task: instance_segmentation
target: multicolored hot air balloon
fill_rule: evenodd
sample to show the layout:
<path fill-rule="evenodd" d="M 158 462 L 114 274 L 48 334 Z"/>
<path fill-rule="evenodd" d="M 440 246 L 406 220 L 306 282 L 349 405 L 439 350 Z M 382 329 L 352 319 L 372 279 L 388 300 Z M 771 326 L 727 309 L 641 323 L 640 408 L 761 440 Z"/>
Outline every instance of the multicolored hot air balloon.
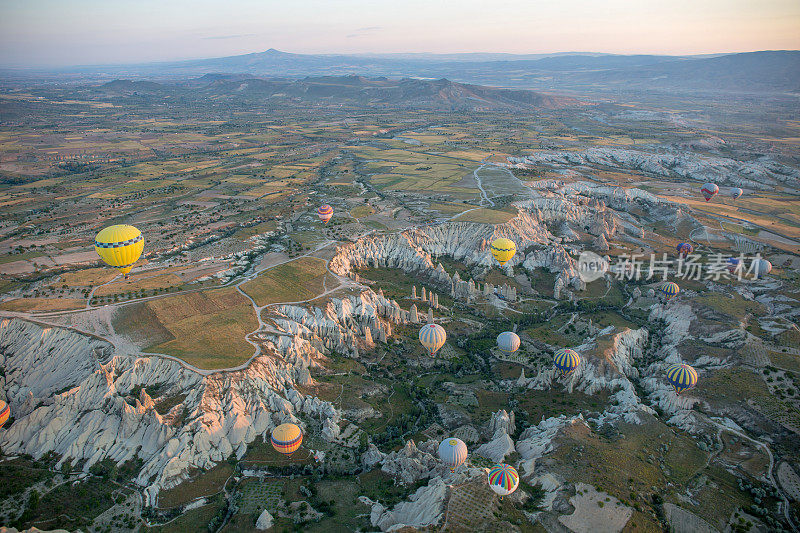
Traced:
<path fill-rule="evenodd" d="M 10 416 L 10 405 L 6 402 L 0 399 L 0 429 L 5 424 Z"/>
<path fill-rule="evenodd" d="M 772 265 L 769 261 L 762 258 L 755 258 L 751 264 L 751 270 L 756 278 L 760 278 L 772 271 Z"/>
<path fill-rule="evenodd" d="M 559 349 L 554 355 L 554 365 L 559 372 L 564 376 L 568 376 L 580 365 L 581 359 L 578 353 L 571 349 Z"/>
<path fill-rule="evenodd" d="M 680 291 L 679 287 L 676 283 L 672 282 L 666 282 L 659 287 L 659 291 L 667 298 L 665 299 L 671 299 L 677 295 Z"/>
<path fill-rule="evenodd" d="M 285 423 L 278 426 L 273 430 L 271 438 L 272 445 L 276 451 L 289 457 L 301 446 L 303 437 L 302 432 L 298 426 L 292 423 Z"/>
<path fill-rule="evenodd" d="M 698 375 L 694 368 L 686 364 L 674 364 L 667 368 L 666 372 L 666 376 L 671 385 L 673 386 L 677 394 L 680 394 L 684 391 L 695 387 L 698 381 Z"/>
<path fill-rule="evenodd" d="M 317 210 L 318 217 L 326 224 L 332 218 L 333 214 L 333 208 L 329 205 L 326 204 L 319 207 Z"/>
<path fill-rule="evenodd" d="M 693 252 L 693 247 L 690 243 L 682 242 L 677 245 L 676 249 L 679 255 L 685 257 Z"/>
<path fill-rule="evenodd" d="M 144 238 L 138 229 L 130 225 L 114 225 L 105 228 L 98 233 L 95 239 L 95 250 L 104 262 L 115 268 L 127 278 L 132 267 L 141 256 L 144 245 Z"/>
<path fill-rule="evenodd" d="M 504 496 L 512 493 L 517 489 L 519 482 L 519 475 L 515 468 L 507 464 L 498 464 L 491 467 L 488 474 L 488 482 L 491 489 L 502 498 Z"/>
<path fill-rule="evenodd" d="M 719 187 L 715 184 L 710 182 L 705 184 L 701 187 L 701 192 L 707 202 L 714 196 L 719 192 Z"/>
<path fill-rule="evenodd" d="M 464 463 L 468 455 L 467 445 L 461 440 L 457 438 L 445 438 L 440 444 L 438 450 L 439 456 L 443 463 L 449 467 L 451 472 L 454 472 L 455 468 Z"/>
<path fill-rule="evenodd" d="M 507 238 L 498 238 L 491 243 L 491 252 L 496 261 L 502 266 L 514 256 L 516 252 L 516 247 L 514 242 Z"/>
<path fill-rule="evenodd" d="M 741 275 L 741 273 L 743 266 L 741 262 L 738 258 L 731 257 L 727 261 L 727 267 L 728 271 L 732 274 L 737 274 L 737 270 Z"/>
<path fill-rule="evenodd" d="M 734 200 L 736 200 L 741 197 L 744 191 L 740 188 L 732 188 L 731 191 L 731 195 Z"/>
<path fill-rule="evenodd" d="M 519 336 L 515 333 L 510 331 L 506 331 L 497 336 L 497 342 L 498 348 L 502 351 L 509 354 L 513 353 L 519 349 L 521 342 Z"/>
<path fill-rule="evenodd" d="M 419 334 L 419 339 L 421 343 L 432 357 L 445 343 L 446 339 L 446 333 L 443 327 L 437 324 L 429 323 L 421 327 Z"/>

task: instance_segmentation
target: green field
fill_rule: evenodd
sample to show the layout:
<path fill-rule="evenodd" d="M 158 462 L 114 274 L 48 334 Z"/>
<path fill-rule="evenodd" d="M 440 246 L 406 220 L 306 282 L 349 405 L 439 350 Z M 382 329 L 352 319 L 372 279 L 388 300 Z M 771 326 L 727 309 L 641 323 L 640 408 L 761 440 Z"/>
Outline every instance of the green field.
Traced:
<path fill-rule="evenodd" d="M 482 208 L 462 213 L 454 218 L 453 220 L 459 222 L 472 222 L 488 224 L 502 224 L 507 222 L 514 218 L 514 214 L 508 212 Z"/>
<path fill-rule="evenodd" d="M 123 307 L 114 320 L 114 327 L 120 333 L 146 346 L 146 350 L 176 356 L 199 368 L 212 369 L 236 366 L 248 360 L 253 354 L 254 348 L 245 341 L 245 336 L 256 329 L 258 325 L 250 302 L 233 287 L 164 297 Z"/>
<path fill-rule="evenodd" d="M 314 257 L 303 257 L 266 270 L 253 280 L 242 285 L 242 289 L 260 306 L 282 302 L 298 302 L 313 298 L 322 292 L 323 286 L 327 273 L 325 261 Z"/>

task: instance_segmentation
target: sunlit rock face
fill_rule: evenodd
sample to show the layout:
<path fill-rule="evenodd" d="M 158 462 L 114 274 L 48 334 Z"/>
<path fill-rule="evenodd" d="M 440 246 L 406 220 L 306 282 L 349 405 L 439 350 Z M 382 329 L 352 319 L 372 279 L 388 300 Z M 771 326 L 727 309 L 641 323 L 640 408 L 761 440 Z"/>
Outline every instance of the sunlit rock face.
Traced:
<path fill-rule="evenodd" d="M 144 488 L 149 503 L 155 503 L 159 489 L 173 486 L 185 479 L 190 468 L 208 468 L 234 454 L 241 457 L 249 444 L 258 436 L 267 437 L 272 428 L 287 420 L 303 425 L 302 418 L 306 416 L 337 422 L 340 416 L 331 404 L 299 392 L 294 388 L 298 380 L 309 382 L 308 367 L 316 364 L 321 355 L 308 341 L 294 337 L 281 344 L 265 343 L 262 355 L 253 359 L 246 369 L 234 372 L 200 373 L 170 359 L 113 354 L 111 344 L 62 328 L 52 328 L 17 319 L 0 320 L 0 356 L 7 383 L 6 396 L 14 411 L 15 421 L 0 434 L 0 445 L 6 453 L 26 453 L 38 458 L 52 450 L 62 456 L 61 462 L 83 462 L 84 470 L 107 458 L 119 463 L 137 457 L 145 461 L 136 482 Z M 184 397 L 174 408 L 159 414 L 157 402 L 179 396 Z M 143 388 L 157 391 L 155 401 Z"/>
<path fill-rule="evenodd" d="M 506 237 L 516 242 L 517 254 L 503 267 L 510 272 L 517 264 L 528 270 L 544 268 L 556 274 L 557 297 L 569 287 L 579 290 L 585 287 L 577 273 L 577 263 L 564 246 L 565 242 L 578 238 L 578 232 L 585 232 L 595 236 L 600 245 L 600 251 L 607 249 L 608 241 L 622 230 L 626 233 L 641 233 L 641 229 L 631 222 L 620 217 L 607 207 L 604 200 L 577 195 L 539 195 L 534 191 L 535 198 L 515 203 L 519 214 L 507 223 L 494 226 L 467 222 L 453 222 L 416 228 L 392 235 L 373 235 L 360 238 L 356 242 L 340 247 L 330 264 L 331 270 L 340 275 L 353 275 L 354 270 L 361 267 L 389 267 L 423 275 L 446 287 L 451 287 L 451 296 L 469 302 L 478 296 L 478 290 L 469 286 L 470 280 L 463 280 L 447 273 L 441 265 L 435 264 L 434 256 L 447 255 L 472 267 L 487 268 L 495 264 L 488 247 L 495 238 Z"/>

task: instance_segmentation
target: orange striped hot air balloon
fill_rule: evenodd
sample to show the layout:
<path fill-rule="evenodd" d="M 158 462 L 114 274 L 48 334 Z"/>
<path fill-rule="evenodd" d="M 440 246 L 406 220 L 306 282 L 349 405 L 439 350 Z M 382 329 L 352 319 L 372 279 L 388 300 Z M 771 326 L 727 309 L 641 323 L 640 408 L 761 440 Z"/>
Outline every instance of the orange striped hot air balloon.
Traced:
<path fill-rule="evenodd" d="M 332 218 L 333 212 L 333 208 L 329 205 L 326 204 L 319 207 L 317 210 L 318 217 L 326 224 Z"/>
<path fill-rule="evenodd" d="M 6 402 L 0 399 L 0 429 L 5 424 L 10 416 L 10 405 Z"/>
<path fill-rule="evenodd" d="M 272 432 L 271 441 L 272 445 L 276 451 L 289 457 L 301 446 L 303 437 L 302 432 L 298 426 L 292 423 L 285 423 L 276 427 Z"/>

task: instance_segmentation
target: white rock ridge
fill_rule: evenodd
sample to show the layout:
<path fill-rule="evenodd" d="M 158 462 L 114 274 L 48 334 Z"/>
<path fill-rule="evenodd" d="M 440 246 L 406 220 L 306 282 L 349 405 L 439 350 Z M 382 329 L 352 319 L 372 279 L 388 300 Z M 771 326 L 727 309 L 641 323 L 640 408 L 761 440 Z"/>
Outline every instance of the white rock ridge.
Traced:
<path fill-rule="evenodd" d="M 5 370 L 8 387 L 5 394 L 15 413 L 15 421 L 0 434 L 0 444 L 6 453 L 26 453 L 38 458 L 51 451 L 62 455 L 61 461 L 82 462 L 84 470 L 106 458 L 121 463 L 138 456 L 145 462 L 135 482 L 144 488 L 149 505 L 155 503 L 159 490 L 176 485 L 185 479 L 190 468 L 208 468 L 234 454 L 241 458 L 250 442 L 259 436 L 266 437 L 272 428 L 286 420 L 302 424 L 301 415 L 338 421 L 340 415 L 330 403 L 300 393 L 294 388 L 299 368 L 307 368 L 319 354 L 307 344 L 290 343 L 282 347 L 266 343 L 264 353 L 243 370 L 202 375 L 173 360 L 157 357 L 112 356 L 106 359 L 96 354 L 111 354 L 111 344 L 64 328 L 46 327 L 18 319 L 2 319 L 0 323 L 0 364 Z M 141 387 L 158 391 L 157 401 L 185 394 L 185 399 L 168 412 L 159 415 L 154 401 Z"/>

